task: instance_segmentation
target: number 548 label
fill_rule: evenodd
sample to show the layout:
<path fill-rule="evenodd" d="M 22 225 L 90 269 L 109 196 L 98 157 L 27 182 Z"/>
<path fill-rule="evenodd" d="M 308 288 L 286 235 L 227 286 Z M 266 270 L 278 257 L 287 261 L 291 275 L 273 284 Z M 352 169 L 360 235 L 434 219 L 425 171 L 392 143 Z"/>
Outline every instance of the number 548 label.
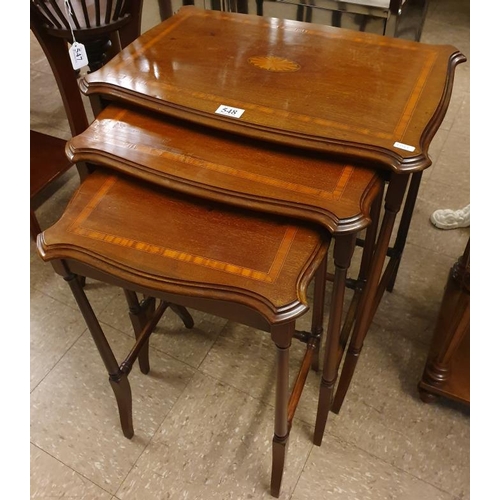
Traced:
<path fill-rule="evenodd" d="M 237 108 L 224 105 L 220 105 L 218 109 L 214 112 L 218 114 L 235 118 L 240 118 L 245 111 L 244 109 Z"/>

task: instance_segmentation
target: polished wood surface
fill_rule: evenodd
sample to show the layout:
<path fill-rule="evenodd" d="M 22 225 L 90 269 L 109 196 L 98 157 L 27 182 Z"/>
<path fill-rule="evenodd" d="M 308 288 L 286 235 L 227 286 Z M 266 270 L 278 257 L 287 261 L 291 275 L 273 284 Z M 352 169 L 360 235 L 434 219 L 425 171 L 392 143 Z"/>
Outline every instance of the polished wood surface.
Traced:
<path fill-rule="evenodd" d="M 66 156 L 65 151 L 66 141 L 62 139 L 32 130 L 30 130 L 30 197 L 31 205 L 30 230 L 33 240 L 41 231 L 39 224 L 34 211 L 36 208 L 36 198 L 44 189 L 48 187 L 58 178 L 74 165 Z"/>
<path fill-rule="evenodd" d="M 131 177 L 124 177 L 99 169 L 84 180 L 59 221 L 36 238 L 38 251 L 68 283 L 106 368 L 116 398 L 123 435 L 133 438 L 132 394 L 128 376 L 137 359 L 143 373 L 149 373 L 148 339 L 170 303 L 182 304 L 268 331 L 276 347 L 276 380 L 274 433 L 272 447 L 271 496 L 279 497 L 285 462 L 285 454 L 293 417 L 312 362 L 310 351 L 315 349 L 315 340 L 311 339 L 292 391 L 289 387 L 290 349 L 295 332 L 295 320 L 308 310 L 306 288 L 319 269 L 324 269 L 331 236 L 323 227 L 286 218 L 253 212 L 186 196 Z M 136 338 L 134 345 L 123 361 L 119 364 L 78 277 L 90 277 L 122 287 L 125 291 Z M 146 293 L 146 303 L 139 304 L 137 292 Z M 151 301 L 153 297 L 160 300 L 157 308 Z M 346 248 L 340 240 L 335 247 Z"/>
<path fill-rule="evenodd" d="M 141 36 L 103 68 L 81 79 L 83 93 L 104 95 L 111 99 L 124 99 L 145 107 L 214 127 L 272 141 L 366 159 L 397 171 L 418 171 L 431 165 L 427 149 L 443 118 L 451 96 L 454 68 L 466 59 L 455 47 L 425 44 L 365 33 L 293 21 L 240 14 L 201 10 L 194 7 L 184 7 L 173 16 Z M 217 114 L 220 105 L 245 110 L 239 118 Z"/>
<path fill-rule="evenodd" d="M 347 273 L 355 245 L 356 237 L 362 229 L 366 228 L 373 214 L 372 207 L 376 199 L 379 207 L 386 172 L 332 161 L 331 157 L 317 153 L 311 156 L 309 152 L 261 142 L 196 125 L 127 106 L 109 104 L 87 130 L 69 142 L 67 149 L 72 160 L 92 163 L 97 170 L 104 167 L 148 181 L 155 186 L 162 185 L 179 192 L 222 203 L 226 206 L 256 209 L 259 217 L 275 216 L 279 214 L 303 220 L 329 230 L 335 240 L 333 255 L 335 269 L 334 284 L 326 342 L 323 379 L 317 428 L 324 430 L 341 354 L 338 348 L 341 331 L 341 321 Z M 310 365 L 319 370 L 319 344 L 322 332 L 326 269 L 325 265 L 322 278 L 316 277 L 311 333 L 304 332 L 309 361 L 298 380 L 304 381 Z M 169 296 L 165 299 L 185 306 L 200 307 L 199 303 L 187 302 L 185 297 Z M 366 252 L 363 258 L 365 272 L 369 266 L 371 250 L 367 237 Z M 298 382 L 298 389 L 291 395 L 297 404 L 303 384 Z M 293 416 L 296 404 L 289 407 L 289 421 Z M 230 246 L 238 243 L 229 241 L 230 251 L 241 250 Z M 251 244 L 245 251 L 258 252 Z M 242 232 L 241 240 L 246 245 L 247 238 Z M 242 318 L 242 312 L 235 310 L 236 317 Z M 320 445 L 320 439 L 316 433 L 315 442 Z M 376 231 L 366 232 L 374 237 Z"/>
<path fill-rule="evenodd" d="M 249 207 L 265 212 L 296 217 L 323 225 L 336 234 L 358 232 L 368 224 L 370 207 L 374 198 L 383 188 L 383 180 L 376 170 L 332 161 L 329 157 L 319 154 L 312 156 L 305 151 L 293 150 L 284 146 L 266 144 L 189 123 L 121 105 L 109 105 L 97 118 L 86 131 L 70 141 L 67 147 L 68 155 L 73 162 L 83 161 L 96 163 L 179 191 L 236 206 Z"/>
<path fill-rule="evenodd" d="M 231 208 L 212 202 L 195 199 L 187 200 L 185 195 L 169 191 L 168 198 L 159 187 L 148 185 L 147 189 L 137 179 L 127 180 L 98 171 L 92 174 L 82 185 L 59 221 L 40 235 L 39 250 L 44 260 L 63 259 L 75 259 L 102 272 L 109 272 L 130 284 L 161 291 L 171 297 L 178 294 L 195 298 L 218 298 L 256 311 L 270 323 L 282 321 L 301 314 L 307 310 L 306 289 L 314 263 L 317 267 L 326 252 L 330 239 L 328 232 L 318 226 L 307 224 L 300 225 L 287 218 L 271 219 L 266 215 Z"/>
<path fill-rule="evenodd" d="M 463 254 L 450 270 L 442 300 L 440 310 L 423 375 L 418 385 L 421 399 L 425 402 L 433 402 L 440 396 L 454 400 L 470 406 L 470 240 Z"/>
<path fill-rule="evenodd" d="M 66 140 L 53 136 L 30 130 L 30 196 L 34 197 L 66 171 L 74 165 L 65 154 Z"/>

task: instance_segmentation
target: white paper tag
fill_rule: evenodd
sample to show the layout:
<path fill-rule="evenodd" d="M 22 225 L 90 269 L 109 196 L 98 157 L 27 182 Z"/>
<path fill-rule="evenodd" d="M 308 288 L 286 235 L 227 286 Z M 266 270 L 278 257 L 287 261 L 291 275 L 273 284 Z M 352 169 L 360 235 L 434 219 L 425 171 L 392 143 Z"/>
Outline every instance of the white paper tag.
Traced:
<path fill-rule="evenodd" d="M 220 105 L 218 109 L 214 112 L 225 116 L 229 116 L 235 118 L 240 118 L 245 111 L 244 109 L 236 108 L 224 105 Z"/>
<path fill-rule="evenodd" d="M 88 65 L 88 59 L 84 45 L 75 41 L 70 48 L 69 53 L 73 68 L 75 70 L 79 69 Z"/>
<path fill-rule="evenodd" d="M 397 148 L 402 149 L 407 151 L 412 152 L 415 150 L 415 147 L 402 143 L 398 142 L 395 142 L 393 146 Z"/>

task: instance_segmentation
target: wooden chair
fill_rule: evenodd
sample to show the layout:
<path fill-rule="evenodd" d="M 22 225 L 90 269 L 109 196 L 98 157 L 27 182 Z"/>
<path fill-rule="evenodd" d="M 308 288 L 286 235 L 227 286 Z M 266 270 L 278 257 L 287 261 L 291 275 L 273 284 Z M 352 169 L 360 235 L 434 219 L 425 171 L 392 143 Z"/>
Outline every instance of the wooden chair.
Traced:
<path fill-rule="evenodd" d="M 95 70 L 139 36 L 143 0 L 127 0 L 120 2 L 109 0 L 97 0 L 93 2 L 82 0 L 70 0 L 69 5 L 74 15 L 69 15 L 66 9 L 64 0 L 30 0 L 30 28 L 40 45 L 49 63 L 62 99 L 72 137 L 88 128 L 89 121 L 83 99 L 88 99 L 80 93 L 77 80 L 79 73 L 73 69 L 69 55 L 69 45 L 75 39 L 85 45 L 89 61 L 89 71 Z M 66 141 L 32 130 L 30 143 L 31 155 L 31 189 L 30 230 L 33 239 L 41 230 L 35 214 L 32 200 L 72 165 L 65 160 L 64 147 Z M 77 166 L 81 178 L 86 175 L 85 167 Z"/>

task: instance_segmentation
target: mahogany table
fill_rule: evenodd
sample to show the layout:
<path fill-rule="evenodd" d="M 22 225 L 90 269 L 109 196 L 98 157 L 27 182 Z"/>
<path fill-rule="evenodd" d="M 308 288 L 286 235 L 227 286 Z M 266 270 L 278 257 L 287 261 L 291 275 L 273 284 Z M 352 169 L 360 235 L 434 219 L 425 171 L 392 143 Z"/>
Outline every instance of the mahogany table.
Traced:
<path fill-rule="evenodd" d="M 172 304 L 201 310 L 270 332 L 278 353 L 271 493 L 278 498 L 284 469 L 286 446 L 293 419 L 319 339 L 314 335 L 309 338 L 303 361 L 291 393 L 289 389 L 288 349 L 295 334 L 294 321 L 307 310 L 306 289 L 315 274 L 315 290 L 323 294 L 326 256 L 332 234 L 323 227 L 330 225 L 335 237 L 334 254 L 336 270 L 325 352 L 325 362 L 316 429 L 323 434 L 332 395 L 346 275 L 354 248 L 356 233 L 368 225 L 371 206 L 382 194 L 383 180 L 376 170 L 314 159 L 277 148 L 266 149 L 252 141 L 242 144 L 175 124 L 136 111 L 109 105 L 86 132 L 71 140 L 69 147 L 81 161 L 91 161 L 99 166 L 84 181 L 60 220 L 38 237 L 37 246 L 40 253 L 69 284 L 107 369 L 117 401 L 123 433 L 129 438 L 133 436 L 131 391 L 127 376 L 136 360 L 145 374 L 149 371 L 147 348 L 148 338 L 167 307 Z M 147 317 L 137 318 L 134 327 L 137 339 L 128 356 L 118 364 L 77 276 L 91 277 L 124 288 L 132 315 L 137 306 L 137 292 L 161 299 L 160 306 Z M 251 186 L 247 191 L 250 206 L 273 204 L 279 196 L 285 208 L 277 215 L 230 205 L 221 200 L 187 194 L 212 172 L 225 174 L 227 196 L 232 183 L 244 181 Z M 156 172 L 155 179 L 163 176 L 162 184 L 175 190 L 125 174 L 132 169 Z M 316 173 L 303 179 L 297 176 L 297 167 Z M 277 168 L 274 177 L 265 174 L 270 162 Z M 309 206 L 307 202 L 318 198 L 323 201 Z M 238 187 L 239 196 L 243 198 L 243 189 Z M 326 183 L 324 176 L 326 168 L 329 174 Z"/>
<path fill-rule="evenodd" d="M 119 100 L 228 133 L 306 150 L 312 158 L 326 153 L 332 160 L 364 163 L 385 172 L 388 178 L 383 218 L 368 277 L 361 276 L 357 283 L 356 297 L 359 302 L 353 331 L 332 409 L 339 411 L 354 371 L 365 336 L 385 289 L 391 289 L 404 247 L 422 173 L 431 164 L 428 148 L 444 117 L 451 97 L 455 67 L 466 60 L 460 51 L 450 45 L 433 45 L 294 21 L 184 7 L 175 15 L 142 35 L 102 68 L 81 80 L 81 89 L 85 94 L 103 102 Z M 396 217 L 410 183 L 394 249 L 389 244 Z M 390 259 L 384 271 L 385 258 L 389 252 Z"/>
<path fill-rule="evenodd" d="M 253 209 L 261 213 L 286 216 L 328 229 L 335 241 L 333 253 L 335 273 L 326 340 L 325 355 L 314 439 L 316 444 L 321 444 L 341 355 L 339 348 L 345 283 L 357 235 L 366 228 L 368 246 L 374 244 L 376 223 L 369 224 L 370 216 L 377 215 L 383 192 L 384 179 L 377 170 L 345 163 L 336 163 L 328 156 L 316 155 L 313 159 L 305 150 L 291 150 L 287 147 L 250 139 L 175 119 L 165 120 L 163 116 L 124 104 L 109 104 L 85 132 L 71 139 L 66 147 L 71 161 L 92 163 L 95 169 L 106 167 L 188 195 L 227 205 Z M 312 367 L 317 370 L 323 321 L 326 264 L 316 275 L 315 283 L 311 332 L 297 332 L 297 337 L 311 348 Z M 366 273 L 370 264 L 369 252 L 365 252 L 361 267 Z"/>
<path fill-rule="evenodd" d="M 68 283 L 106 367 L 117 402 L 123 434 L 130 439 L 134 435 L 131 391 L 128 376 L 137 358 L 144 374 L 150 370 L 147 346 L 149 336 L 171 302 L 194 308 L 270 332 L 277 354 L 275 420 L 272 456 L 271 493 L 278 498 L 284 469 L 285 453 L 293 415 L 298 399 L 296 391 L 291 392 L 296 405 L 289 404 L 289 353 L 296 319 L 307 310 L 307 286 L 325 259 L 330 240 L 328 232 L 321 227 L 295 223 L 294 219 L 275 217 L 260 213 L 187 197 L 129 177 L 108 173 L 101 169 L 86 178 L 58 222 L 38 236 L 37 245 L 43 260 L 51 262 L 54 268 Z M 142 324 L 130 353 L 119 364 L 109 344 L 83 288 L 78 281 L 79 276 L 89 277 L 126 289 L 129 305 L 134 306 L 136 292 L 161 300 L 150 320 Z M 242 252 L 241 239 L 246 243 Z"/>

